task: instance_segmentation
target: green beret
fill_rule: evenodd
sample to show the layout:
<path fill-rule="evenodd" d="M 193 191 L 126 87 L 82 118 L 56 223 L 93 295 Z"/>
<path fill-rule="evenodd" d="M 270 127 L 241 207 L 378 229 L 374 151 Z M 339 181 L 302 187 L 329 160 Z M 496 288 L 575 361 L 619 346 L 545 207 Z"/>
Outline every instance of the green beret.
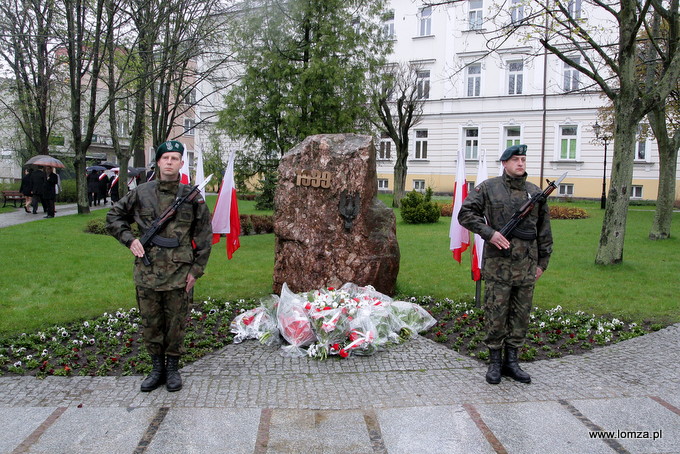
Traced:
<path fill-rule="evenodd" d="M 527 145 L 519 144 L 521 145 L 514 145 L 506 149 L 500 157 L 500 161 L 506 161 L 515 155 L 526 156 Z"/>
<path fill-rule="evenodd" d="M 178 141 L 171 140 L 163 143 L 158 146 L 156 151 L 155 158 L 156 163 L 164 153 L 169 152 L 179 152 L 182 156 L 184 151 L 184 146 Z"/>

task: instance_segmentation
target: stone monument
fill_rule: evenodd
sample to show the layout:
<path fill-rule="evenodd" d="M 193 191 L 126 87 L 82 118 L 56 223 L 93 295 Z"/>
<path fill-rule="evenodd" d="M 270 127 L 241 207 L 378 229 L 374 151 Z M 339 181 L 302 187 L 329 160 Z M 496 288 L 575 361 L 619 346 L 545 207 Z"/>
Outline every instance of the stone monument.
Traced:
<path fill-rule="evenodd" d="M 390 295 L 394 294 L 400 256 L 396 235 L 395 213 L 377 198 L 377 180 L 374 142 L 370 136 L 351 134 L 312 135 L 283 156 L 278 167 L 279 178 L 275 195 L 274 229 L 276 237 L 274 280 L 273 291 L 279 295 L 284 282 L 294 292 L 308 291 L 324 287 L 338 287 L 348 282 L 363 286 L 371 285 L 381 292 Z"/>

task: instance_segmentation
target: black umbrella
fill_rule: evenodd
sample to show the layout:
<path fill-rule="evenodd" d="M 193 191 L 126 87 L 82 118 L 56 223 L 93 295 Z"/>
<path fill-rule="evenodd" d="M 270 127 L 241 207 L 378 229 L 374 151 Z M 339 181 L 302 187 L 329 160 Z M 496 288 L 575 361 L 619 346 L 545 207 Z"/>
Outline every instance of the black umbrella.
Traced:
<path fill-rule="evenodd" d="M 109 161 L 103 161 L 98 165 L 106 168 L 109 169 L 116 167 L 118 167 L 118 164 L 113 163 Z"/>
<path fill-rule="evenodd" d="M 128 176 L 131 177 L 135 177 L 146 172 L 147 169 L 144 167 L 136 167 L 138 168 L 129 167 L 128 170 Z"/>
<path fill-rule="evenodd" d="M 90 166 L 86 168 L 87 173 L 88 172 L 95 171 L 102 171 L 107 170 L 107 168 L 103 166 L 99 165 L 93 165 L 95 166 Z"/>

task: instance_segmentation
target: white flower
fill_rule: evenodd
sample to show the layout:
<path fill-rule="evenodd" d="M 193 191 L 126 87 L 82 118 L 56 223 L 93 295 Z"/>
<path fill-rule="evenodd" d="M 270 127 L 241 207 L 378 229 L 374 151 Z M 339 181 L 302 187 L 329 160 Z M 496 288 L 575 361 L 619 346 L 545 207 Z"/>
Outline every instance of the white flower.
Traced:
<path fill-rule="evenodd" d="M 22 362 L 21 361 L 17 361 L 14 363 L 14 367 L 20 367 L 22 366 Z"/>
<path fill-rule="evenodd" d="M 41 354 L 41 356 L 47 356 L 48 354 L 48 350 L 46 349 L 44 349 Z"/>
<path fill-rule="evenodd" d="M 83 324 L 84 327 L 87 328 L 90 326 L 88 321 L 85 321 Z"/>
<path fill-rule="evenodd" d="M 31 361 L 29 360 L 33 359 L 33 355 L 27 355 L 26 358 L 27 361 Z"/>

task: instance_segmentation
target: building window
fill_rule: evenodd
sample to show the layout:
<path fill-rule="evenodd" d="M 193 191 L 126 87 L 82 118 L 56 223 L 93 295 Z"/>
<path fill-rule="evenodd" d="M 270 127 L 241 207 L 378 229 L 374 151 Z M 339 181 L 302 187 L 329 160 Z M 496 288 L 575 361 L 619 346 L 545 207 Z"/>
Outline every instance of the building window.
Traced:
<path fill-rule="evenodd" d="M 389 188 L 389 180 L 387 179 L 378 179 L 378 190 L 388 190 Z"/>
<path fill-rule="evenodd" d="M 569 17 L 573 19 L 577 19 L 581 18 L 581 14 L 582 2 L 581 0 L 570 0 L 567 5 Z"/>
<path fill-rule="evenodd" d="M 511 3 L 510 16 L 511 14 L 511 23 L 517 25 L 523 20 L 524 16 L 524 12 L 522 2 L 522 0 L 512 0 Z"/>
<path fill-rule="evenodd" d="M 395 15 L 393 10 L 392 10 L 385 13 L 383 17 L 383 34 L 386 39 L 390 39 L 394 38 L 395 34 L 395 23 L 394 19 Z"/>
<path fill-rule="evenodd" d="M 380 140 L 380 145 L 378 157 L 379 160 L 387 160 L 391 159 L 391 147 L 393 142 L 391 138 L 387 134 L 383 133 Z"/>
<path fill-rule="evenodd" d="M 185 119 L 184 122 L 184 135 L 190 136 L 194 136 L 195 121 L 192 119 Z"/>
<path fill-rule="evenodd" d="M 565 92 L 573 91 L 578 90 L 580 86 L 579 81 L 579 71 L 569 65 L 565 61 L 563 72 L 564 77 L 563 88 Z M 580 64 L 580 57 L 573 57 L 572 59 L 575 63 Z"/>
<path fill-rule="evenodd" d="M 130 134 L 128 122 L 125 120 L 119 120 L 117 123 L 117 132 L 120 137 L 128 137 Z"/>
<path fill-rule="evenodd" d="M 521 142 L 521 127 L 517 126 L 508 126 L 504 128 L 504 141 L 505 149 L 514 145 L 519 145 Z"/>
<path fill-rule="evenodd" d="M 631 196 L 629 196 L 633 199 L 642 199 L 643 195 L 643 186 L 639 185 L 634 185 L 632 186 L 631 187 Z"/>
<path fill-rule="evenodd" d="M 479 133 L 478 128 L 465 128 L 464 131 L 465 155 L 465 160 L 474 160 L 478 159 L 479 137 Z"/>
<path fill-rule="evenodd" d="M 573 195 L 573 184 L 562 184 L 561 182 L 558 189 L 560 197 L 561 196 L 568 197 L 572 197 Z"/>
<path fill-rule="evenodd" d="M 481 88 L 481 63 L 476 63 L 467 66 L 466 76 L 467 96 L 470 97 L 476 97 L 480 96 Z"/>
<path fill-rule="evenodd" d="M 636 137 L 635 160 L 638 161 L 647 161 L 647 141 L 646 137 L 644 133 L 647 128 L 648 130 L 648 125 L 638 125 L 638 129 Z"/>
<path fill-rule="evenodd" d="M 430 70 L 420 70 L 416 72 L 417 83 L 417 99 L 429 99 L 430 81 Z"/>
<path fill-rule="evenodd" d="M 186 104 L 191 105 L 195 105 L 196 103 L 196 92 L 195 88 L 191 88 L 187 93 L 184 100 Z"/>
<path fill-rule="evenodd" d="M 508 62 L 508 95 L 523 94 L 523 62 L 524 61 L 520 60 Z"/>
<path fill-rule="evenodd" d="M 429 36 L 432 34 L 431 31 L 432 7 L 425 7 L 420 10 L 419 17 L 419 36 Z"/>
<path fill-rule="evenodd" d="M 469 30 L 481 30 L 483 23 L 483 0 L 469 0 L 469 12 L 468 16 L 469 22 Z"/>
<path fill-rule="evenodd" d="M 568 126 L 560 126 L 560 160 L 575 160 L 577 156 L 577 145 L 578 127 L 570 125 Z"/>
<path fill-rule="evenodd" d="M 635 160 L 640 161 L 646 161 L 646 139 L 642 138 L 636 142 Z"/>
<path fill-rule="evenodd" d="M 427 142 L 428 134 L 428 130 L 416 130 L 415 151 L 415 159 L 427 159 L 427 152 L 428 140 Z"/>
<path fill-rule="evenodd" d="M 413 188 L 414 190 L 422 192 L 425 191 L 425 180 L 418 180 L 414 179 L 413 182 Z"/>

